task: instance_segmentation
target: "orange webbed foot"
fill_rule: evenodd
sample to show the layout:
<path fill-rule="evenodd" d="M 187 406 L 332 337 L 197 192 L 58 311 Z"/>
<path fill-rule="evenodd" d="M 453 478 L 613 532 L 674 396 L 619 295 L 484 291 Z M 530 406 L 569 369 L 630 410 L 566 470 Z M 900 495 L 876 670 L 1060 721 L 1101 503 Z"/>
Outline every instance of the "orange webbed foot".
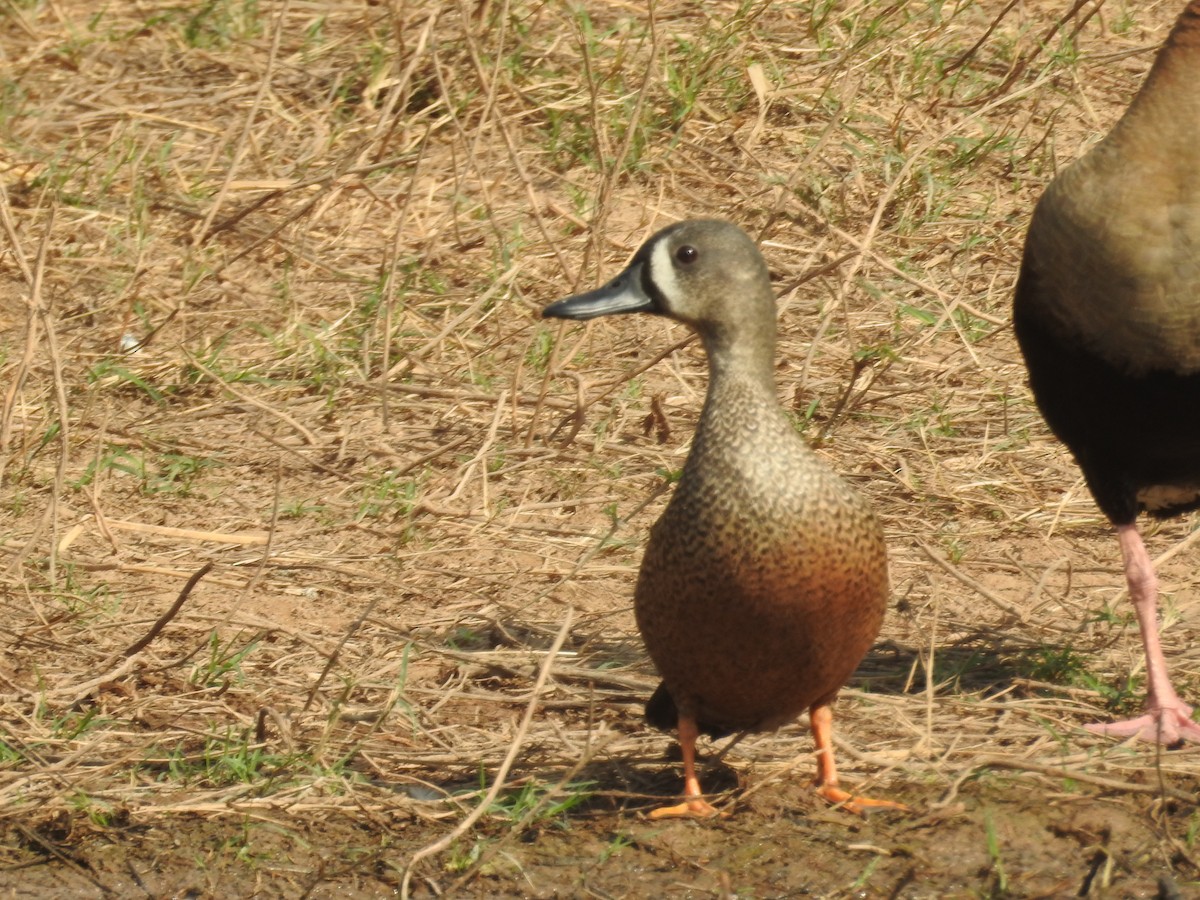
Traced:
<path fill-rule="evenodd" d="M 649 812 L 649 818 L 653 820 L 672 818 L 700 818 L 705 819 L 727 816 L 704 800 L 695 769 L 695 745 L 699 732 L 695 716 L 680 714 L 678 718 L 678 733 L 685 775 L 684 794 L 684 801 L 676 805 L 658 808 Z"/>
<path fill-rule="evenodd" d="M 810 711 L 811 727 L 817 752 L 818 774 L 814 786 L 818 795 L 841 808 L 864 817 L 873 809 L 892 809 L 902 811 L 911 811 L 906 805 L 894 801 L 873 799 L 854 795 L 840 788 L 834 759 L 832 737 L 832 714 L 829 705 L 825 703 L 813 707 Z"/>
<path fill-rule="evenodd" d="M 836 786 L 837 785 L 817 785 L 816 793 L 828 802 L 848 811 L 866 817 L 873 809 L 891 809 L 906 812 L 911 811 L 909 807 L 904 804 L 894 801 L 870 798 L 854 795 Z"/>
<path fill-rule="evenodd" d="M 648 813 L 649 818 L 656 821 L 671 818 L 690 818 L 709 819 L 718 817 L 725 818 L 728 814 L 720 811 L 701 798 L 692 797 L 679 804 L 655 809 Z"/>

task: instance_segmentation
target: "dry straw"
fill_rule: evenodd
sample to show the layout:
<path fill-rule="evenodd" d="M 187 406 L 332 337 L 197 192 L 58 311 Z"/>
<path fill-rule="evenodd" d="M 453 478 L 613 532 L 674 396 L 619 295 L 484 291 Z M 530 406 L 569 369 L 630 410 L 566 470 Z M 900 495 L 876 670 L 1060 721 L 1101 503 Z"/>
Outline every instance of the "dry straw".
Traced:
<path fill-rule="evenodd" d="M 859 843 L 891 846 L 978 825 L 978 798 L 1003 806 L 1036 792 L 1061 804 L 1099 796 L 1137 818 L 1154 802 L 1157 847 L 1176 847 L 1197 794 L 1195 752 L 1110 744 L 1077 729 L 1135 697 L 1124 681 L 1139 657 L 1110 536 L 1073 466 L 1033 409 L 1007 321 L 1024 223 L 1042 185 L 1119 115 L 1176 10 L 1168 3 L 1118 10 L 1113 3 L 653 3 L 649 14 L 628 4 L 223 2 L 165 7 L 9 2 L 0 35 L 0 271 L 0 817 L 9 827 L 3 864 L 55 859 L 68 885 L 117 887 L 132 875 L 79 864 L 104 834 L 138 848 L 139 827 L 195 836 L 241 829 L 246 846 L 303 833 L 280 851 L 295 867 L 208 855 L 227 877 L 270 877 L 297 896 L 332 884 L 516 892 L 549 877 L 523 836 L 566 823 L 627 834 L 676 781 L 665 738 L 642 727 L 639 705 L 654 685 L 629 609 L 640 548 L 683 459 L 704 391 L 703 356 L 684 331 L 651 318 L 564 328 L 537 320 L 540 305 L 606 277 L 658 226 L 689 215 L 732 217 L 759 236 L 780 294 L 779 388 L 798 425 L 878 509 L 890 541 L 896 610 L 839 705 L 844 780 L 901 798 L 929 815 Z M 811 747 L 801 725 L 745 740 L 723 760 L 744 784 L 717 798 L 751 831 L 775 821 L 777 801 L 827 827 L 797 776 Z M 1200 697 L 1194 552 L 1184 520 L 1151 535 L 1167 595 L 1165 641 L 1178 682 Z M 642 831 L 630 854 L 666 853 L 662 836 Z M 902 878 L 903 853 L 888 851 L 874 877 Z"/>

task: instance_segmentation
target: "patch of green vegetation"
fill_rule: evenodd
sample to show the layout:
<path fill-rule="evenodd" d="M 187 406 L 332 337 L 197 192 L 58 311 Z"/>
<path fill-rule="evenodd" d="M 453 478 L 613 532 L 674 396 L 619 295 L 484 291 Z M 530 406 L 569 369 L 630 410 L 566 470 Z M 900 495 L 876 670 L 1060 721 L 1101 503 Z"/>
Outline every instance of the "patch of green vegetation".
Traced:
<path fill-rule="evenodd" d="M 58 581 L 51 589 L 55 600 L 61 603 L 68 613 L 78 616 L 102 617 L 116 611 L 119 604 L 106 583 L 85 585 L 80 579 L 80 571 L 76 563 L 70 560 L 60 560 L 57 569 Z"/>
<path fill-rule="evenodd" d="M 253 836 L 253 830 L 249 821 L 245 819 L 241 822 L 239 832 L 223 839 L 216 849 L 216 855 L 223 858 L 232 857 L 242 863 L 247 864 L 253 864 L 265 862 L 271 858 L 271 854 L 256 851 Z"/>
<path fill-rule="evenodd" d="M 949 149 L 946 161 L 950 170 L 975 168 L 994 155 L 1010 157 L 1017 147 L 1016 137 L 1001 133 L 992 133 L 981 136 L 950 135 L 944 139 Z M 948 182 L 947 189 L 952 186 Z"/>
<path fill-rule="evenodd" d="M 343 751 L 334 768 L 338 770 L 348 769 L 352 761 L 359 755 L 370 736 L 383 727 L 395 727 L 389 721 L 393 711 L 399 710 L 407 724 L 410 736 L 415 740 L 421 731 L 421 720 L 416 708 L 406 695 L 410 660 L 416 654 L 411 643 L 406 643 L 403 650 L 400 667 L 388 699 L 383 708 L 366 733 L 358 735 L 353 743 Z M 344 689 L 340 697 L 332 706 L 328 722 L 331 730 L 339 724 L 340 711 L 345 700 L 356 687 L 351 681 L 344 681 Z"/>
<path fill-rule="evenodd" d="M 959 334 L 969 343 L 975 343 L 984 337 L 989 335 L 996 329 L 991 323 L 960 308 L 954 310 L 952 314 Z"/>
<path fill-rule="evenodd" d="M 879 863 L 884 858 L 880 855 L 875 855 L 866 865 L 863 870 L 850 887 L 851 891 L 862 889 L 867 886 Z"/>
<path fill-rule="evenodd" d="M 446 872 L 452 874 L 461 874 L 472 868 L 482 858 L 483 853 L 490 841 L 483 838 L 476 838 L 468 844 L 456 843 L 450 849 L 444 867 Z"/>
<path fill-rule="evenodd" d="M 1188 848 L 1195 848 L 1197 845 L 1197 839 L 1200 834 L 1200 812 L 1193 812 L 1189 817 L 1184 837 L 1184 842 Z"/>
<path fill-rule="evenodd" d="M 1101 696 L 1109 709 L 1120 714 L 1137 710 L 1143 696 L 1140 679 L 1130 676 L 1126 677 L 1123 683 L 1114 684 L 1089 670 L 1087 657 L 1068 647 L 1043 647 L 1027 651 L 1016 660 L 1017 669 L 1028 678 L 1049 684 L 1083 688 L 1094 692 Z"/>
<path fill-rule="evenodd" d="M 114 806 L 106 801 L 91 796 L 81 790 L 77 790 L 68 797 L 68 803 L 76 812 L 84 814 L 93 825 L 102 828 L 106 828 L 113 824 L 116 817 Z"/>
<path fill-rule="evenodd" d="M 562 93 L 557 102 L 548 102 L 543 111 L 543 132 L 546 151 L 556 170 L 563 172 L 581 163 L 595 170 L 602 169 L 599 143 L 600 135 L 610 135 L 615 142 L 623 136 L 621 122 L 626 122 L 635 105 L 624 79 L 622 67 L 616 66 L 607 76 L 597 71 L 598 61 L 604 58 L 602 43 L 620 36 L 623 41 L 630 41 L 627 22 L 604 32 L 597 31 L 588 12 L 581 5 L 574 15 L 575 36 L 585 79 L 592 94 L 590 105 L 581 105 L 574 96 L 578 80 L 564 81 Z M 627 98 L 618 106 L 598 107 L 597 100 L 609 95 Z M 638 141 L 631 151 L 635 162 L 645 141 Z M 601 123 L 596 117 L 606 113 L 611 117 Z"/>
<path fill-rule="evenodd" d="M 477 651 L 490 649 L 492 642 L 488 634 L 470 626 L 461 625 L 456 627 L 446 639 L 447 646 L 464 651 Z"/>
<path fill-rule="evenodd" d="M 99 385 L 109 383 L 131 387 L 144 394 L 157 404 L 161 404 L 166 400 L 164 391 L 150 384 L 147 380 L 116 360 L 104 360 L 94 366 L 85 376 L 88 383 Z"/>
<path fill-rule="evenodd" d="M 914 319 L 921 324 L 927 326 L 931 326 L 935 324 L 939 321 L 940 317 L 939 313 L 913 306 L 909 304 L 902 303 L 897 305 L 897 312 L 900 317 L 906 317 Z"/>
<path fill-rule="evenodd" d="M 262 364 L 257 361 L 250 363 L 231 358 L 226 354 L 237 331 L 230 331 L 211 343 L 204 358 L 197 360 L 208 372 L 195 365 L 185 365 L 182 383 L 188 385 L 200 384 L 215 379 L 224 384 L 248 384 L 264 386 L 277 386 L 282 380 L 264 372 Z M 274 341 L 278 334 L 276 330 L 256 322 L 249 322 L 240 327 L 270 341 Z"/>
<path fill-rule="evenodd" d="M 27 758 L 25 754 L 20 750 L 4 740 L 0 740 L 0 766 L 10 765 L 25 762 Z"/>
<path fill-rule="evenodd" d="M 1002 858 L 1000 838 L 995 826 L 992 809 L 987 807 L 984 811 L 984 823 L 987 852 L 990 863 L 989 879 L 985 896 L 997 900 L 1009 896 L 1008 875 Z"/>
<path fill-rule="evenodd" d="M 941 539 L 941 546 L 945 551 L 949 562 L 955 565 L 960 564 L 964 559 L 966 552 L 966 547 L 960 538 L 953 536 L 943 536 Z"/>
<path fill-rule="evenodd" d="M 954 424 L 952 415 L 949 410 L 945 401 L 939 397 L 934 397 L 928 408 L 914 411 L 909 417 L 907 425 L 914 431 L 922 435 L 943 438 L 959 436 L 959 429 Z"/>
<path fill-rule="evenodd" d="M 1129 7 L 1122 4 L 1118 9 L 1117 13 L 1110 21 L 1109 26 L 1113 32 L 1119 35 L 1125 35 L 1134 28 L 1137 23 L 1132 11 Z"/>
<path fill-rule="evenodd" d="M 573 10 L 571 19 L 589 100 L 581 103 L 578 94 L 579 72 L 563 73 L 542 63 L 532 65 L 527 53 L 509 55 L 507 62 L 515 78 L 527 80 L 536 75 L 548 83 L 561 85 L 561 96 L 544 104 L 541 111 L 544 145 L 558 172 L 580 165 L 613 176 L 640 171 L 645 166 L 647 148 L 664 143 L 661 135 L 678 135 L 706 97 L 714 97 L 723 108 L 737 110 L 753 102 L 753 90 L 745 78 L 746 56 L 745 44 L 754 19 L 763 11 L 762 4 L 745 0 L 728 16 L 706 16 L 698 32 L 661 33 L 666 46 L 657 55 L 663 78 L 643 83 L 644 63 L 629 64 L 651 40 L 643 17 L 628 16 L 603 29 L 598 27 L 590 14 L 581 7 Z"/>
<path fill-rule="evenodd" d="M 420 489 L 420 480 L 416 478 L 403 477 L 387 472 L 362 486 L 354 519 L 360 522 L 365 519 L 402 518 L 412 515 Z"/>
<path fill-rule="evenodd" d="M 257 785 L 264 788 L 278 784 L 296 762 L 293 755 L 275 753 L 254 742 L 249 730 L 237 731 L 229 730 L 225 735 L 206 735 L 202 747 L 195 751 L 182 744 L 165 754 L 165 759 L 155 764 L 166 778 L 186 786 L 223 786 L 237 784 Z"/>
<path fill-rule="evenodd" d="M 193 483 L 200 473 L 207 469 L 221 465 L 218 461 L 206 458 L 168 452 L 160 455 L 158 471 L 147 483 L 144 489 L 144 493 L 169 493 L 181 495 L 190 495 Z"/>
<path fill-rule="evenodd" d="M 287 519 L 300 519 L 312 515 L 320 515 L 326 512 L 329 507 L 319 501 L 306 499 L 298 499 L 281 504 L 279 512 L 280 518 Z"/>
<path fill-rule="evenodd" d="M 612 838 L 600 853 L 597 861 L 600 865 L 617 856 L 624 850 L 636 843 L 635 837 L 626 832 L 618 832 L 612 836 Z"/>
<path fill-rule="evenodd" d="M 244 681 L 244 674 L 241 668 L 243 662 L 258 646 L 257 640 L 236 648 L 233 641 L 223 641 L 217 632 L 213 631 L 210 635 L 207 644 L 207 657 L 194 667 L 189 679 L 192 684 L 205 687 L 224 686 L 230 683 L 240 683 Z"/>
<path fill-rule="evenodd" d="M 667 69 L 668 90 L 674 100 L 669 119 L 676 131 L 690 118 L 697 105 L 711 92 L 721 107 L 734 113 L 757 106 L 757 97 L 746 75 L 747 68 L 759 62 L 759 54 L 747 43 L 747 36 L 754 34 L 756 20 L 767 10 L 764 5 L 747 0 L 743 0 L 728 17 L 707 19 L 706 27 L 694 41 L 679 40 L 680 50 L 689 51 L 686 56 L 673 56 L 669 58 L 687 60 L 686 65 Z M 776 71 L 776 81 L 786 81 L 786 77 Z M 768 53 L 766 62 L 774 62 Z"/>
<path fill-rule="evenodd" d="M 511 268 L 522 260 L 531 241 L 527 237 L 519 221 L 508 231 L 499 235 L 493 249 L 493 269 L 488 280 L 489 284 L 509 272 Z M 489 310 L 495 303 L 494 299 L 488 305 Z M 486 284 L 483 290 L 487 290 Z"/>
<path fill-rule="evenodd" d="M 98 460 L 92 460 L 79 478 L 68 483 L 72 490 L 79 490 L 92 484 L 99 472 L 116 472 L 136 478 L 139 491 L 145 495 L 169 494 L 184 497 L 192 496 L 195 482 L 206 470 L 222 465 L 219 461 L 170 451 L 151 455 L 139 454 L 131 448 L 109 444 Z"/>
<path fill-rule="evenodd" d="M 22 116 L 25 111 L 25 105 L 28 100 L 28 94 L 20 82 L 10 78 L 0 78 L 0 128 L 6 126 L 9 122 Z"/>
<path fill-rule="evenodd" d="M 961 690 L 964 678 L 978 678 L 982 667 L 990 665 L 992 661 L 989 655 L 981 650 L 973 649 L 969 652 L 938 652 L 933 658 L 933 673 L 932 680 L 939 690 L 943 689 L 956 691 Z"/>
<path fill-rule="evenodd" d="M 26 490 L 12 490 L 12 482 L 14 478 L 10 476 L 9 482 L 6 486 L 10 492 L 7 496 L 0 499 L 0 507 L 15 518 L 20 516 L 25 512 L 30 500 L 30 493 Z M 15 477 L 19 478 L 25 473 L 21 472 Z"/>
<path fill-rule="evenodd" d="M 484 392 L 491 392 L 495 389 L 496 379 L 501 375 L 489 365 L 485 368 L 474 364 L 478 361 L 472 360 L 472 366 L 462 374 L 468 382 Z"/>
<path fill-rule="evenodd" d="M 83 735 L 100 724 L 103 720 L 98 718 L 98 707 L 90 706 L 81 711 L 73 710 L 66 713 L 51 724 L 51 732 L 57 738 L 65 740 L 73 740 Z"/>
<path fill-rule="evenodd" d="M 181 30 L 181 37 L 187 46 L 198 49 L 222 49 L 260 37 L 265 32 L 258 0 L 208 0 L 195 9 L 190 10 Z"/>
<path fill-rule="evenodd" d="M 591 799 L 595 783 L 591 781 L 571 781 L 558 791 L 532 778 L 519 787 L 501 791 L 499 796 L 492 802 L 489 812 L 504 821 L 511 823 L 523 823 L 528 827 L 552 825 L 562 828 L 568 827 L 564 814 Z M 479 779 L 480 785 L 477 796 L 482 800 L 488 789 L 485 772 L 481 771 Z"/>
<path fill-rule="evenodd" d="M 797 411 L 791 410 L 784 410 L 796 432 L 802 435 L 807 435 L 814 422 L 817 413 L 820 408 L 820 397 L 813 397 L 804 407 Z"/>
<path fill-rule="evenodd" d="M 525 356 L 525 362 L 533 371 L 540 375 L 545 373 L 552 355 L 554 346 L 554 338 L 551 330 L 543 326 L 538 326 L 531 341 L 531 345 Z"/>
<path fill-rule="evenodd" d="M 361 351 L 365 327 L 360 325 L 343 331 L 336 325 L 313 326 L 307 323 L 298 323 L 292 330 L 272 336 L 272 340 L 279 351 L 284 365 L 275 378 L 306 384 L 319 393 L 330 392 L 350 380 L 361 381 L 362 373 L 358 366 L 344 355 L 344 350 L 356 355 Z"/>
<path fill-rule="evenodd" d="M 326 38 L 325 33 L 328 20 L 328 15 L 318 15 L 312 19 L 305 29 L 306 44 L 317 46 L 324 44 Z"/>
<path fill-rule="evenodd" d="M 1126 605 L 1115 607 L 1106 605 L 1093 613 L 1092 618 L 1093 622 L 1124 628 L 1132 624 L 1135 618 L 1131 608 Z"/>
<path fill-rule="evenodd" d="M 1031 679 L 1055 684 L 1076 685 L 1083 683 L 1087 677 L 1086 660 L 1072 649 L 1067 647 L 1059 648 L 1036 648 L 1025 653 L 1020 659 L 1020 669 L 1025 676 Z"/>

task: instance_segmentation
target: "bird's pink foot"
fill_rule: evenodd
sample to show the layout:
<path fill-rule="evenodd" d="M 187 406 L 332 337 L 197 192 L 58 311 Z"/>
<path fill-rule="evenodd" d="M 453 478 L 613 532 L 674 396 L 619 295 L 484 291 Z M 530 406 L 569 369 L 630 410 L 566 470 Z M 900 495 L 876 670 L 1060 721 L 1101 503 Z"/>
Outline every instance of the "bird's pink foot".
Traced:
<path fill-rule="evenodd" d="M 1117 525 L 1127 583 L 1139 625 L 1146 662 L 1146 691 L 1145 714 L 1128 720 L 1110 723 L 1097 723 L 1084 727 L 1092 733 L 1121 738 L 1135 737 L 1173 747 L 1187 741 L 1200 742 L 1200 725 L 1191 719 L 1192 707 L 1181 700 L 1172 685 L 1161 644 L 1157 616 L 1158 585 L 1151 558 L 1134 523 Z"/>
<path fill-rule="evenodd" d="M 1167 706 L 1152 706 L 1144 715 L 1130 719 L 1108 723 L 1097 723 L 1084 726 L 1091 733 L 1120 738 L 1135 736 L 1143 740 L 1156 741 L 1170 747 L 1188 741 L 1200 743 L 1200 724 L 1191 719 L 1192 708 L 1181 702 L 1177 705 Z"/>

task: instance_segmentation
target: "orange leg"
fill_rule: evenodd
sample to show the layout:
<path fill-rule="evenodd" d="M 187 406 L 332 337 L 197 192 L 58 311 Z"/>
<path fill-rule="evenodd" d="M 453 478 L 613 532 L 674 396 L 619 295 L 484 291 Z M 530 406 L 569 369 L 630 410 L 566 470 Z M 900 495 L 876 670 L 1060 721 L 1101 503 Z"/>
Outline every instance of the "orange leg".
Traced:
<path fill-rule="evenodd" d="M 649 817 L 654 820 L 675 817 L 692 817 L 707 818 L 720 815 L 719 811 L 704 800 L 695 770 L 695 746 L 699 733 L 695 717 L 680 714 L 678 722 L 678 737 L 682 753 L 685 779 L 684 802 L 677 805 L 659 808 L 650 812 Z"/>
<path fill-rule="evenodd" d="M 832 713 L 829 704 L 814 706 L 810 711 L 810 720 L 817 756 L 818 775 L 815 783 L 816 791 L 822 798 L 851 812 L 863 815 L 871 808 L 887 808 L 907 811 L 908 807 L 898 802 L 872 799 L 854 795 L 840 788 L 833 751 L 832 738 Z"/>

